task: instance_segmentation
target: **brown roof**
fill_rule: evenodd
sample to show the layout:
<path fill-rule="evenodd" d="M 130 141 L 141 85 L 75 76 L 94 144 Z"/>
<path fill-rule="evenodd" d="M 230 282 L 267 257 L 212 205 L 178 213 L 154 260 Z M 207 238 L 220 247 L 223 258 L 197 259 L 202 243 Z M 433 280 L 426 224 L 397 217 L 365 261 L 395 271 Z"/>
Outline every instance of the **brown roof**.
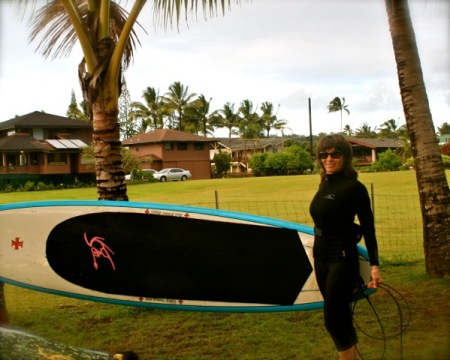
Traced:
<path fill-rule="evenodd" d="M 193 134 L 171 129 L 161 129 L 157 130 L 143 134 L 137 135 L 123 141 L 123 145 L 130 145 L 148 143 L 157 143 L 170 141 L 171 142 L 215 142 L 216 140 L 212 138 L 209 138 Z"/>
<path fill-rule="evenodd" d="M 375 149 L 378 148 L 397 148 L 402 146 L 398 139 L 388 138 L 383 139 L 373 138 L 347 138 L 347 141 L 353 144 Z"/>
<path fill-rule="evenodd" d="M 13 150 L 15 151 L 20 150 L 28 151 L 31 150 L 37 151 L 35 150 L 54 150 L 48 143 L 38 141 L 34 138 L 28 134 L 24 133 L 17 133 L 10 136 L 6 137 L 0 139 L 0 147 L 2 151 Z"/>
<path fill-rule="evenodd" d="M 271 146 L 275 147 L 279 145 L 283 142 L 283 138 L 263 138 L 253 139 L 231 138 L 220 138 L 217 139 L 220 144 L 232 150 L 251 149 L 255 148 L 260 149 L 265 148 Z"/>
<path fill-rule="evenodd" d="M 31 113 L 24 115 L 16 117 L 6 121 L 0 122 L 0 130 L 37 127 L 42 128 L 90 128 L 93 126 L 89 123 L 84 121 L 46 113 L 44 112 L 35 111 Z"/>

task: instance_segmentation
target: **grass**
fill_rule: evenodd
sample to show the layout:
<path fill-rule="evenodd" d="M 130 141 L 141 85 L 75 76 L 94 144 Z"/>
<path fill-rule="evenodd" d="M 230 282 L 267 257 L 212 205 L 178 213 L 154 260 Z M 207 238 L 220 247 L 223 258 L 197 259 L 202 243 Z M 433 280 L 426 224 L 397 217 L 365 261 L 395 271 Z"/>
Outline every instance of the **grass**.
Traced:
<path fill-rule="evenodd" d="M 321 311 L 260 314 L 232 314 L 183 312 L 139 309 L 70 299 L 31 291 L 6 285 L 7 304 L 13 326 L 67 344 L 111 352 L 124 349 L 134 349 L 144 359 L 332 359 L 336 358 L 333 345 L 324 328 Z M 403 336 L 403 347 L 398 337 L 387 340 L 385 359 L 407 359 L 448 359 L 450 354 L 450 310 L 448 303 L 450 296 L 450 280 L 429 278 L 425 273 L 424 261 L 412 257 L 405 251 L 384 261 L 382 272 L 385 282 L 399 291 L 410 305 L 411 321 Z M 318 176 L 292 176 L 288 177 L 203 180 L 178 183 L 160 183 L 129 186 L 128 192 L 131 200 L 214 206 L 216 190 L 221 203 L 248 203 L 266 201 L 269 207 L 273 203 L 303 200 L 308 204 L 318 186 Z M 416 196 L 417 190 L 414 172 L 361 174 L 360 178 L 367 186 L 373 182 L 376 194 L 399 200 L 394 196 Z M 67 190 L 0 194 L 0 203 L 64 199 L 96 199 L 95 188 Z M 371 297 L 389 335 L 398 331 L 399 318 L 396 305 L 384 292 L 380 291 Z M 356 309 L 356 320 L 363 330 L 373 334 L 379 333 L 379 328 L 367 303 L 360 302 Z M 384 342 L 370 339 L 360 332 L 360 348 L 365 359 L 380 359 Z M 377 211 L 391 218 L 392 206 L 388 203 Z M 407 306 L 401 301 L 401 308 L 406 319 Z M 382 223 L 390 220 L 381 218 Z"/>
<path fill-rule="evenodd" d="M 201 313 L 138 309 L 69 299 L 34 292 L 7 285 L 6 294 L 13 326 L 63 343 L 110 352 L 125 349 L 132 349 L 138 352 L 142 359 L 334 359 L 333 346 L 323 327 L 321 311 L 257 314 Z M 450 294 L 450 281 L 431 278 L 424 274 L 424 265 L 422 260 L 400 266 L 387 265 L 383 270 L 384 280 L 400 292 L 408 302 L 412 318 L 403 337 L 403 359 L 447 359 L 450 352 L 449 344 L 450 332 L 448 325 L 450 320 L 448 301 Z M 371 297 L 387 331 L 387 336 L 397 332 L 400 320 L 395 303 L 384 292 L 380 291 Z M 355 318 L 361 329 L 375 335 L 379 333 L 379 328 L 368 305 L 363 301 L 356 308 Z M 380 359 L 384 343 L 370 339 L 359 331 L 360 349 L 365 359 Z M 400 359 L 400 337 L 386 341 L 386 359 Z M 402 303 L 404 321 L 408 318 L 407 307 Z"/>

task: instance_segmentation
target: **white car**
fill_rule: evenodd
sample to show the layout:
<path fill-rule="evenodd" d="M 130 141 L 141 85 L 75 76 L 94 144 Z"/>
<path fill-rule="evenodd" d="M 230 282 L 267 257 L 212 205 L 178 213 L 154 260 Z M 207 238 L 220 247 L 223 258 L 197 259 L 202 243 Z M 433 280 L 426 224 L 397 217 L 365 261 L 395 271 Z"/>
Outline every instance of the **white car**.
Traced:
<path fill-rule="evenodd" d="M 185 170 L 180 168 L 166 168 L 154 174 L 154 178 L 162 182 L 169 181 L 184 181 L 188 179 L 192 178 L 192 176 L 189 170 Z"/>

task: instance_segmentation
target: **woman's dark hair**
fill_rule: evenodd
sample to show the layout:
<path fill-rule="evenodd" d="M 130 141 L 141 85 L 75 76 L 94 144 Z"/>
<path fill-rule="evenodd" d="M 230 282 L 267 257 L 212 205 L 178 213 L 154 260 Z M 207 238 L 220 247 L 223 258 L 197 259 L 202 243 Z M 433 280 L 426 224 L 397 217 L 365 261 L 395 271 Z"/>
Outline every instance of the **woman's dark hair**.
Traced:
<path fill-rule="evenodd" d="M 328 135 L 322 138 L 319 142 L 317 147 L 316 158 L 319 165 L 321 169 L 321 181 L 325 180 L 326 174 L 325 169 L 323 164 L 319 157 L 319 153 L 329 151 L 331 148 L 342 153 L 344 161 L 343 164 L 343 172 L 347 177 L 356 179 L 358 175 L 357 171 L 353 168 L 353 155 L 352 148 L 350 144 L 343 136 L 338 134 Z"/>

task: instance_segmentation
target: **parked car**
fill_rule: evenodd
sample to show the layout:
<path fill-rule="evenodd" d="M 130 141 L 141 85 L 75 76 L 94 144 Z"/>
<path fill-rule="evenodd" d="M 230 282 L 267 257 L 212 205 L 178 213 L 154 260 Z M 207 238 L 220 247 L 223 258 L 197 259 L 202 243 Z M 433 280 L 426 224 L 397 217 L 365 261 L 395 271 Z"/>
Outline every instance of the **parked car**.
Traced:
<path fill-rule="evenodd" d="M 157 171 L 153 169 L 141 169 L 143 170 L 138 170 L 139 172 L 148 173 L 152 173 L 154 175 Z M 129 181 L 133 179 L 133 177 L 132 173 L 125 175 L 125 180 Z"/>
<path fill-rule="evenodd" d="M 162 182 L 169 181 L 180 181 L 178 180 L 184 181 L 188 179 L 192 178 L 192 176 L 189 170 L 185 170 L 180 168 L 166 168 L 154 174 L 154 178 Z"/>

